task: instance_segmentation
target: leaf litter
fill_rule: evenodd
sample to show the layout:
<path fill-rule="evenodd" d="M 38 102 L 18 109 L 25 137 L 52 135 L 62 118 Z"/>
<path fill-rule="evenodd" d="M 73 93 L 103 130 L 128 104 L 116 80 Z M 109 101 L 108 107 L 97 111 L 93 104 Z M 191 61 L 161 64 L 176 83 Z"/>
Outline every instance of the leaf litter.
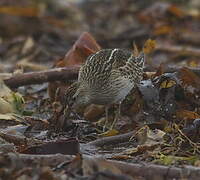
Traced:
<path fill-rule="evenodd" d="M 167 1 L 147 3 L 124 1 L 117 1 L 117 3 L 102 1 L 93 2 L 89 0 L 66 3 L 64 7 L 62 1 L 28 2 L 22 0 L 14 6 L 5 1 L 0 6 L 1 21 L 0 26 L 0 75 L 1 79 L 0 86 L 0 178 L 5 179 L 105 179 L 199 179 L 200 127 L 200 77 L 199 60 L 200 54 L 198 37 L 199 21 L 199 14 L 192 2 L 182 3 L 175 3 Z M 137 87 L 131 91 L 123 103 L 120 120 L 112 131 L 103 132 L 103 126 L 105 119 L 105 110 L 103 106 L 92 105 L 78 109 L 72 109 L 70 99 L 76 91 L 77 72 L 88 56 L 103 48 L 115 48 L 118 47 L 132 50 L 135 55 L 142 49 L 146 54 L 146 61 L 143 79 Z M 114 104 L 110 109 L 107 130 L 112 123 L 117 108 Z M 69 70 L 59 76 L 60 68 L 70 68 L 73 67 L 75 71 Z M 58 76 L 53 81 L 49 81 L 48 70 L 56 70 L 51 73 L 51 77 Z M 9 83 L 14 76 L 15 88 Z M 39 79 L 42 84 L 32 85 Z M 105 12 L 105 7 L 110 9 L 111 13 Z M 28 77 L 25 85 L 21 82 Z M 14 29 L 13 24 L 19 24 Z M 110 23 L 106 24 L 108 18 Z M 8 19 L 13 23 L 8 23 Z M 42 71 L 38 75 L 37 71 Z"/>

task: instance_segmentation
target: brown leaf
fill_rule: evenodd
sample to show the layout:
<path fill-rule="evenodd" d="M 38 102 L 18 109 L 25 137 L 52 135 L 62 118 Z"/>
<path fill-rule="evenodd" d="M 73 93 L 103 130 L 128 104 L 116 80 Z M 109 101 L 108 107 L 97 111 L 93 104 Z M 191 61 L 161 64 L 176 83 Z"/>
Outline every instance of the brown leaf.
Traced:
<path fill-rule="evenodd" d="M 170 5 L 168 9 L 168 13 L 169 12 L 179 18 L 181 18 L 185 16 L 185 13 L 182 11 L 184 10 L 182 10 L 178 7 L 174 5 Z"/>
<path fill-rule="evenodd" d="M 90 120 L 88 121 L 93 121 L 97 120 L 97 118 L 101 116 L 105 111 L 104 108 L 105 110 L 104 106 L 99 105 L 95 105 L 93 104 L 89 106 L 84 110 L 84 115 L 85 119 Z"/>
<path fill-rule="evenodd" d="M 193 59 L 188 61 L 187 60 L 187 64 L 190 68 L 191 67 L 195 68 L 199 66 L 200 64 L 199 60 L 195 59 L 197 60 Z"/>
<path fill-rule="evenodd" d="M 160 85 L 160 88 L 162 89 L 165 88 L 163 89 L 167 88 L 170 88 L 175 85 L 176 85 L 176 81 L 169 79 L 162 81 Z"/>
<path fill-rule="evenodd" d="M 163 74 L 164 72 L 164 64 L 162 62 L 157 69 L 156 73 L 150 78 L 154 78 Z"/>
<path fill-rule="evenodd" d="M 153 32 L 154 35 L 163 35 L 170 34 L 173 30 L 172 26 L 168 25 L 164 25 L 162 26 L 156 27 Z"/>
<path fill-rule="evenodd" d="M 114 136 L 120 133 L 115 129 L 111 129 L 99 135 L 102 137 L 105 137 Z"/>
<path fill-rule="evenodd" d="M 96 41 L 93 36 L 86 32 L 83 32 L 78 39 L 74 44 L 72 48 L 68 51 L 64 58 L 60 62 L 56 64 L 56 67 L 60 67 L 72 65 L 79 65 L 84 63 L 86 59 L 89 55 L 94 53 L 100 50 L 101 49 L 97 42 Z"/>
<path fill-rule="evenodd" d="M 20 7 L 14 6 L 16 7 L 12 6 L 0 6 L 0 13 L 5 14 L 13 15 L 18 16 L 33 17 L 38 16 L 40 12 L 39 8 L 35 7 Z"/>
<path fill-rule="evenodd" d="M 176 117 L 179 119 L 192 120 L 200 118 L 200 115 L 197 113 L 192 111 L 184 110 L 178 110 L 176 113 Z"/>
<path fill-rule="evenodd" d="M 136 137 L 138 140 L 139 144 L 153 145 L 163 142 L 163 137 L 165 134 L 166 133 L 158 129 L 155 129 L 154 131 L 149 128 L 148 126 L 145 126 L 143 127 L 137 131 L 136 136 Z"/>
<path fill-rule="evenodd" d="M 145 43 L 145 44 L 143 48 L 144 53 L 148 54 L 152 52 L 153 52 L 156 47 L 156 41 L 154 40 L 148 39 Z"/>
<path fill-rule="evenodd" d="M 190 86 L 200 89 L 200 77 L 190 70 L 188 68 L 184 67 L 185 68 L 180 69 L 179 74 L 179 78 L 181 79 L 182 85 L 186 88 L 188 88 Z"/>
<path fill-rule="evenodd" d="M 61 28 L 65 28 L 66 24 L 65 26 L 65 20 L 61 20 L 55 17 L 44 17 L 42 20 L 46 21 L 47 23 L 56 27 Z"/>

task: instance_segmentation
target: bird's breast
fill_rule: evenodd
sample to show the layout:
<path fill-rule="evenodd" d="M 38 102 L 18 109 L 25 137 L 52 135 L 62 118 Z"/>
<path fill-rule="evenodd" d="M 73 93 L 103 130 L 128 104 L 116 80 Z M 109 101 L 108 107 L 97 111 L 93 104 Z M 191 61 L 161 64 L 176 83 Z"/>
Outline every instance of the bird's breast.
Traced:
<path fill-rule="evenodd" d="M 117 103 L 123 101 L 128 94 L 132 89 L 134 86 L 134 84 L 132 83 L 126 83 L 126 85 L 122 86 L 117 93 L 116 98 L 115 96 L 115 101 L 112 103 Z"/>
<path fill-rule="evenodd" d="M 127 83 L 127 81 L 121 81 L 121 83 L 119 83 L 115 82 L 118 84 L 112 83 L 112 85 L 108 85 L 97 89 L 92 91 L 90 94 L 91 94 L 91 102 L 95 104 L 105 105 L 110 104 L 117 103 L 124 100 L 127 95 L 131 90 L 133 88 L 134 84 L 130 82 Z"/>

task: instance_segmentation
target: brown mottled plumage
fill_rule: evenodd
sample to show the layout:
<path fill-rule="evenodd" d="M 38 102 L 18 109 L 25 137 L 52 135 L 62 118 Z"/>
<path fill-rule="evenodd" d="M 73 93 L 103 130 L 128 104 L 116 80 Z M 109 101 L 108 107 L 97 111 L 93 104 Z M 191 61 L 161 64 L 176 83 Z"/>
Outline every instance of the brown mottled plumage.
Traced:
<path fill-rule="evenodd" d="M 104 105 L 108 107 L 111 104 L 116 103 L 120 104 L 124 100 L 127 95 L 136 84 L 139 83 L 142 78 L 144 62 L 144 54 L 142 53 L 136 57 L 130 52 L 122 49 L 103 49 L 94 54 L 90 55 L 87 59 L 85 64 L 81 68 L 79 72 L 78 82 L 73 86 L 77 88 L 76 92 L 73 96 L 74 102 L 74 106 L 79 106 L 83 105 L 96 104 Z M 106 116 L 108 115 L 106 112 Z"/>

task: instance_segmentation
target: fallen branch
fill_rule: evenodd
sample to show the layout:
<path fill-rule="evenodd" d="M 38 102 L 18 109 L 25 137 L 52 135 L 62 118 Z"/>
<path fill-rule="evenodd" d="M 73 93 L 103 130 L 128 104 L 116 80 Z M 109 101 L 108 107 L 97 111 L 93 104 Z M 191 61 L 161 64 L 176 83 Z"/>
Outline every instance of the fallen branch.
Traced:
<path fill-rule="evenodd" d="M 72 67 L 57 68 L 46 70 L 45 71 L 33 72 L 21 74 L 14 75 L 11 77 L 4 79 L 5 84 L 11 88 L 15 88 L 26 85 L 38 84 L 48 82 L 58 81 L 62 81 L 67 82 L 67 81 L 76 80 L 78 76 L 78 72 L 80 68 L 80 66 L 70 66 Z M 166 72 L 175 72 L 180 70 L 182 68 L 172 67 L 165 67 L 164 70 Z M 190 70 L 200 76 L 200 68 L 187 68 Z M 151 68 L 153 67 L 147 67 L 143 70 L 148 71 L 154 71 L 156 70 Z"/>
<path fill-rule="evenodd" d="M 109 171 L 113 172 L 113 169 L 115 169 L 114 173 L 115 172 L 120 172 L 120 174 L 122 174 L 130 176 L 134 178 L 139 177 L 143 177 L 146 179 L 166 179 L 170 180 L 175 179 L 186 179 L 199 180 L 200 174 L 200 168 L 198 167 L 190 166 L 176 167 L 172 167 L 147 163 L 129 163 L 113 160 L 106 160 L 102 158 L 97 158 L 90 156 L 83 156 L 83 164 L 86 164 L 88 169 L 92 169 L 92 167 L 97 167 L 96 169 L 100 171 L 104 169 L 105 171 L 105 164 L 106 166 L 106 170 Z"/>
<path fill-rule="evenodd" d="M 69 161 L 73 159 L 74 156 L 72 155 L 52 154 L 54 155 L 39 155 L 25 154 L 10 153 L 6 154 L 1 154 L 1 156 L 5 156 L 10 159 L 17 162 L 22 162 L 27 166 L 33 166 L 33 164 L 40 165 L 38 164 L 42 164 L 44 166 L 55 166 L 65 161 Z"/>
<path fill-rule="evenodd" d="M 130 175 L 128 176 L 135 177 L 139 177 L 137 176 L 143 177 L 146 179 L 170 179 L 168 180 L 176 179 L 187 178 L 185 179 L 199 180 L 200 174 L 200 168 L 198 167 L 190 166 L 176 167 L 172 167 L 147 163 L 128 163 L 119 161 L 111 160 L 106 160 L 102 158 L 92 156 L 84 155 L 83 154 L 82 159 L 86 163 L 87 167 L 88 168 L 92 170 L 95 167 L 99 167 L 95 169 L 98 169 L 99 171 L 104 170 L 105 172 L 105 167 L 106 165 L 106 170 L 109 171 L 113 172 L 113 168 L 118 169 L 121 174 Z M 58 154 L 46 155 L 33 155 L 21 154 L 10 153 L 6 154 L 1 154 L 1 157 L 7 159 L 8 162 L 20 162 L 29 167 L 30 166 L 41 164 L 44 166 L 49 166 L 54 167 L 63 162 L 68 161 L 70 161 L 76 156 Z M 84 168 L 84 166 L 81 167 Z"/>
<path fill-rule="evenodd" d="M 178 167 L 174 167 L 159 165 L 152 164 L 146 163 L 140 163 L 142 164 L 134 163 L 128 163 L 116 161 L 110 160 L 112 161 L 107 161 L 112 163 L 121 170 L 123 174 L 127 174 L 133 177 L 136 176 L 140 176 L 144 177 L 148 179 L 151 177 L 151 179 L 179 179 L 183 178 L 195 180 L 199 180 L 200 174 L 200 169 L 199 167 L 189 166 L 183 166 L 182 168 Z"/>
<path fill-rule="evenodd" d="M 61 81 L 72 80 L 77 79 L 78 73 L 80 67 L 76 66 L 71 66 L 73 67 L 57 68 L 43 71 L 26 73 L 22 74 L 13 75 L 12 77 L 5 79 L 4 80 L 5 84 L 11 88 L 16 88 L 20 86 L 35 84 L 38 84 L 46 82 Z"/>
<path fill-rule="evenodd" d="M 123 134 L 113 136 L 101 138 L 94 141 L 92 141 L 86 144 L 86 146 L 94 146 L 101 147 L 107 145 L 115 145 L 117 144 L 126 142 L 130 140 L 130 139 L 133 135 L 135 131 L 133 131 Z"/>

